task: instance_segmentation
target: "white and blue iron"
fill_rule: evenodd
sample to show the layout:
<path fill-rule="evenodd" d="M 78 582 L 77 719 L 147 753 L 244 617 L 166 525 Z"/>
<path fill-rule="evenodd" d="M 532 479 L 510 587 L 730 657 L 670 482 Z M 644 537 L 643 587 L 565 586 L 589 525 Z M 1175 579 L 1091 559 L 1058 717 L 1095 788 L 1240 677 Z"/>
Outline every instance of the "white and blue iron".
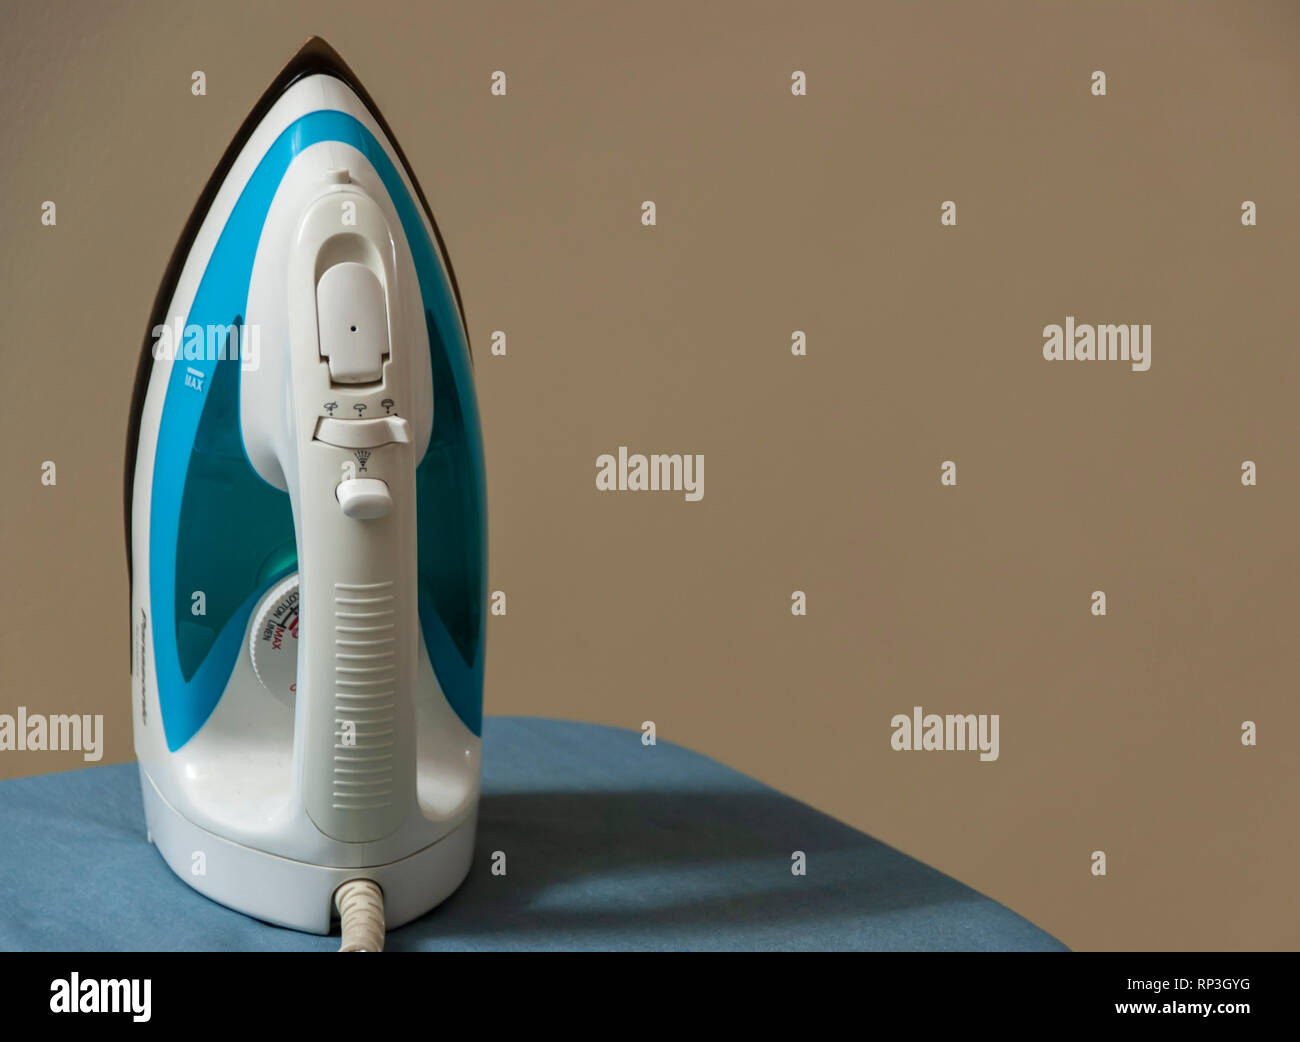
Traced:
<path fill-rule="evenodd" d="M 382 931 L 417 918 L 457 889 L 472 861 L 479 790 L 486 567 L 485 488 L 481 436 L 463 308 L 442 240 L 415 177 L 372 101 L 333 50 L 314 38 L 290 62 L 245 121 L 202 194 L 173 255 L 155 303 L 136 383 L 127 451 L 125 491 L 132 590 L 132 694 L 135 746 L 150 837 L 175 873 L 206 896 L 261 920 L 325 934 L 341 912 L 345 949 L 369 950 L 382 945 Z"/>

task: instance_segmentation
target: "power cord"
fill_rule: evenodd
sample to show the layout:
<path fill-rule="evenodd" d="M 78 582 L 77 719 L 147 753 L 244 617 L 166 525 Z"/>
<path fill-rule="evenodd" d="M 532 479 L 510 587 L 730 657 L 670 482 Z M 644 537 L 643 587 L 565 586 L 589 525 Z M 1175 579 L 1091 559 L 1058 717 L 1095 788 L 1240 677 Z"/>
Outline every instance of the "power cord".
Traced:
<path fill-rule="evenodd" d="M 374 881 L 366 879 L 355 879 L 340 885 L 334 895 L 334 902 L 340 916 L 341 928 L 341 941 L 340 952 L 379 952 L 383 950 L 385 931 L 385 921 L 382 890 Z"/>

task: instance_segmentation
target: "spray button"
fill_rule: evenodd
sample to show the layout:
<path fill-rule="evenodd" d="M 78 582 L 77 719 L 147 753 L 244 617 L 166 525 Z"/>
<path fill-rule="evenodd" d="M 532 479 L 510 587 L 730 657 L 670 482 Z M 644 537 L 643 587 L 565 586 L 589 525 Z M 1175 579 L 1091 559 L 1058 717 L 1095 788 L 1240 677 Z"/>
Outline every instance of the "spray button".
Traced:
<path fill-rule="evenodd" d="M 336 496 L 344 514 L 352 519 L 367 520 L 385 517 L 391 512 L 394 504 L 388 485 L 383 480 L 370 478 L 355 478 L 342 481 L 337 487 Z"/>

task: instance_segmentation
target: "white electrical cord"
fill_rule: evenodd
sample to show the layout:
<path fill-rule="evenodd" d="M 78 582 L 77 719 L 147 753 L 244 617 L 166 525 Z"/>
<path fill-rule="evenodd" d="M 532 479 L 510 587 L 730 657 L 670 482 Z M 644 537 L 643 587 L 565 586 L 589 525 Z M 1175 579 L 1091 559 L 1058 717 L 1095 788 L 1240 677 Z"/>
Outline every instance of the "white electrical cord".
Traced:
<path fill-rule="evenodd" d="M 340 916 L 341 930 L 341 941 L 340 952 L 379 952 L 383 950 L 385 931 L 385 921 L 382 891 L 376 883 L 367 879 L 355 879 L 342 884 L 335 892 L 334 901 Z"/>

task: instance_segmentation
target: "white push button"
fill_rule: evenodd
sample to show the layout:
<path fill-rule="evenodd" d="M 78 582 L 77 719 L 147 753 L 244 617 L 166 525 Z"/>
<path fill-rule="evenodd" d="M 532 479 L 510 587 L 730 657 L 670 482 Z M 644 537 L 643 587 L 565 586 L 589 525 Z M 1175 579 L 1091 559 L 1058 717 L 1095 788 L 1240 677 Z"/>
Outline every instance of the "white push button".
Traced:
<path fill-rule="evenodd" d="M 360 448 L 370 448 L 393 443 L 411 443 L 409 423 L 401 417 L 389 416 L 369 420 L 320 418 L 314 433 L 315 440 L 338 447 L 353 449 Z"/>
<path fill-rule="evenodd" d="M 382 518 L 390 513 L 394 504 L 389 488 L 383 480 L 369 478 L 346 479 L 337 486 L 336 495 L 344 514 L 351 518 L 363 520 Z"/>
<path fill-rule="evenodd" d="M 320 354 L 328 360 L 332 382 L 343 384 L 379 382 L 382 378 L 383 357 L 389 354 L 388 321 L 384 289 L 376 275 L 367 266 L 353 262 L 344 262 L 332 266 L 323 273 L 317 285 L 317 310 Z"/>

